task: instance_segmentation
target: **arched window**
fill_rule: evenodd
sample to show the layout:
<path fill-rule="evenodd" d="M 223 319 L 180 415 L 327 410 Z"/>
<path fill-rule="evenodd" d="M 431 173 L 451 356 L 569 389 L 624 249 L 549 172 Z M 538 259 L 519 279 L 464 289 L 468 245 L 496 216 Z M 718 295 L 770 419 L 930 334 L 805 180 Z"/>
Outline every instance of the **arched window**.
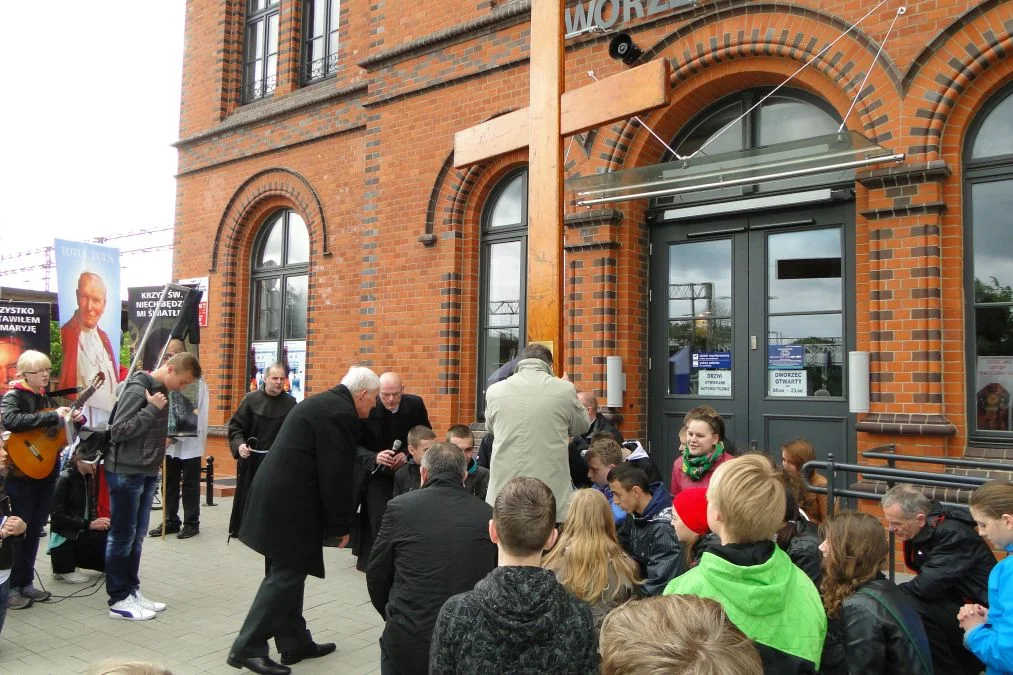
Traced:
<path fill-rule="evenodd" d="M 497 187 L 485 207 L 482 218 L 480 275 L 481 281 L 479 353 L 478 411 L 480 415 L 484 409 L 484 394 L 489 377 L 499 368 L 515 357 L 524 341 L 525 327 L 526 248 L 527 240 L 527 169 L 508 175 Z"/>
<path fill-rule="evenodd" d="M 969 427 L 972 440 L 1009 442 L 1013 435 L 1013 329 L 1013 214 L 1013 85 L 1009 85 L 990 100 L 970 127 L 964 150 L 965 202 L 964 222 L 965 246 L 965 288 L 967 308 L 968 389 Z"/>
<path fill-rule="evenodd" d="M 685 125 L 670 145 L 681 156 L 691 155 L 716 136 L 702 151 L 709 156 L 752 149 L 836 133 L 841 121 L 835 109 L 820 98 L 804 91 L 786 88 L 769 97 L 748 115 L 739 120 L 743 113 L 770 92 L 770 88 L 758 88 L 737 93 L 720 100 Z M 706 191 L 703 195 L 668 196 L 655 200 L 654 206 L 666 206 L 687 202 L 735 199 L 762 191 L 780 191 L 825 182 L 826 176 L 817 176 L 771 181 L 760 187 L 754 185 Z M 839 172 L 835 179 L 853 180 L 853 171 Z M 662 162 L 675 161 L 675 157 L 666 152 Z"/>
<path fill-rule="evenodd" d="M 265 222 L 258 234 L 254 247 L 251 280 L 252 295 L 251 302 L 250 341 L 251 346 L 250 383 L 252 389 L 259 384 L 265 367 L 274 362 L 287 363 L 292 394 L 301 399 L 305 364 L 307 303 L 310 243 L 307 228 L 302 218 L 289 208 L 272 214 Z"/>

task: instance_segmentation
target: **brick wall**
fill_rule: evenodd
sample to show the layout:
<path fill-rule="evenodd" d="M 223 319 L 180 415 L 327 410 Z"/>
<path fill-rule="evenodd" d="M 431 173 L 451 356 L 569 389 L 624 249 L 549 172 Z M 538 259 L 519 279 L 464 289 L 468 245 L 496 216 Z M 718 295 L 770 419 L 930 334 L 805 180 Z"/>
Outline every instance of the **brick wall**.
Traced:
<path fill-rule="evenodd" d="M 307 222 L 312 240 L 307 393 L 331 386 L 352 362 L 401 371 L 410 391 L 424 396 L 438 428 L 473 420 L 477 392 L 478 233 L 483 204 L 499 179 L 525 161 L 524 151 L 461 170 L 451 168 L 454 132 L 527 104 L 528 2 L 428 0 L 424 3 L 352 0 L 342 4 L 338 76 L 306 87 L 299 84 L 299 2 L 281 0 L 282 28 L 278 91 L 272 98 L 240 106 L 243 3 L 189 0 L 181 113 L 174 273 L 177 277 L 210 274 L 213 323 L 201 348 L 214 398 L 211 422 L 223 424 L 245 391 L 250 251 L 257 228 L 275 208 L 295 208 Z M 860 424 L 860 449 L 895 441 L 907 452 L 960 454 L 966 444 L 961 151 L 965 128 L 989 96 L 1013 75 L 1010 4 L 927 1 L 909 4 L 865 85 L 849 126 L 908 156 L 903 166 L 865 171 L 856 183 L 857 347 L 873 352 L 873 410 Z M 663 137 L 671 137 L 692 117 L 723 96 L 749 87 L 777 85 L 870 10 L 857 2 L 769 4 L 706 2 L 627 26 L 648 57 L 672 61 L 672 104 L 644 117 Z M 644 203 L 634 202 L 596 213 L 568 208 L 564 244 L 566 366 L 579 387 L 604 395 L 604 356 L 621 354 L 628 378 L 621 430 L 630 437 L 645 437 L 647 400 L 646 339 L 648 240 Z M 795 85 L 823 97 L 844 115 L 873 60 L 896 10 L 884 5 L 798 76 Z M 664 151 L 637 123 L 623 122 L 602 127 L 588 148 L 574 143 L 565 170 L 572 176 L 655 163 Z M 606 56 L 608 37 L 587 36 L 567 43 L 566 72 L 568 89 L 589 83 L 589 68 L 601 79 L 625 67 Z"/>

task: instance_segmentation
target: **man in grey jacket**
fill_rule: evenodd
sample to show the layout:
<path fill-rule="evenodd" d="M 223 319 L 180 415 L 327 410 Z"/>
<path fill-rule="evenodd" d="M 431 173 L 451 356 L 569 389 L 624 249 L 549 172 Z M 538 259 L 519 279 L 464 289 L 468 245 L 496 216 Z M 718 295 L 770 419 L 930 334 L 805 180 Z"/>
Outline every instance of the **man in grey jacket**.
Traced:
<path fill-rule="evenodd" d="M 154 618 L 156 612 L 166 609 L 165 603 L 152 601 L 141 595 L 138 574 L 143 540 L 147 532 L 156 479 L 164 457 L 168 417 L 167 392 L 181 390 L 202 375 L 201 367 L 195 355 L 184 352 L 171 357 L 167 362 L 151 373 L 136 371 L 127 381 L 117 403 L 110 425 L 111 447 L 105 458 L 105 471 L 109 491 L 111 516 L 106 553 L 106 567 L 109 616 L 116 619 L 145 620 Z"/>
<path fill-rule="evenodd" d="M 525 476 L 538 478 L 552 489 L 556 503 L 556 522 L 563 522 L 568 509 L 572 487 L 568 457 L 569 438 L 585 433 L 591 424 L 587 412 L 579 401 L 573 383 L 553 376 L 551 352 L 541 344 L 530 344 L 522 351 L 513 376 L 490 386 L 487 392 L 486 428 L 494 436 L 487 501 L 492 506 L 500 490 L 514 477 Z"/>

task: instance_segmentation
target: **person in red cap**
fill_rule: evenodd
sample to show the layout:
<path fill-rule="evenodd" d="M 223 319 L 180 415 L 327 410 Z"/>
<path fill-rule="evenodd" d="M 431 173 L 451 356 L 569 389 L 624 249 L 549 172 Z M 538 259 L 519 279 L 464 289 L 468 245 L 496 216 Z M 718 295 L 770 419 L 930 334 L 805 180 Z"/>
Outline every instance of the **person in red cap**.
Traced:
<path fill-rule="evenodd" d="M 706 488 L 693 488 L 678 493 L 673 499 L 673 512 L 672 525 L 679 540 L 682 544 L 687 568 L 695 566 L 711 542 L 717 542 L 716 536 L 710 530 L 707 519 L 707 511 Z"/>

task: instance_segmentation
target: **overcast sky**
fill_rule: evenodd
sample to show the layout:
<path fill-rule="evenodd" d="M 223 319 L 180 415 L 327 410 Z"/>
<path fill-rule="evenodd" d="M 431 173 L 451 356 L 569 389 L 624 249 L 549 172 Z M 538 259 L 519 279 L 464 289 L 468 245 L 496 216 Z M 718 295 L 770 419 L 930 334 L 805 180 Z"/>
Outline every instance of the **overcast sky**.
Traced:
<path fill-rule="evenodd" d="M 6 2 L 0 31 L 0 62 L 6 64 L 0 132 L 0 256 L 52 245 L 54 239 L 83 240 L 172 227 L 174 218 L 176 151 L 169 145 L 178 139 L 178 128 L 185 0 L 107 0 L 95 4 L 58 0 L 52 3 Z M 171 249 L 151 253 L 122 255 L 122 286 L 155 285 L 170 281 Z M 124 251 L 172 243 L 172 230 L 114 240 L 107 243 Z M 41 268 L 0 277 L 3 286 L 45 289 Z M 2 261 L 5 271 L 40 263 L 42 258 L 36 255 Z M 56 290 L 55 276 L 49 288 Z"/>

